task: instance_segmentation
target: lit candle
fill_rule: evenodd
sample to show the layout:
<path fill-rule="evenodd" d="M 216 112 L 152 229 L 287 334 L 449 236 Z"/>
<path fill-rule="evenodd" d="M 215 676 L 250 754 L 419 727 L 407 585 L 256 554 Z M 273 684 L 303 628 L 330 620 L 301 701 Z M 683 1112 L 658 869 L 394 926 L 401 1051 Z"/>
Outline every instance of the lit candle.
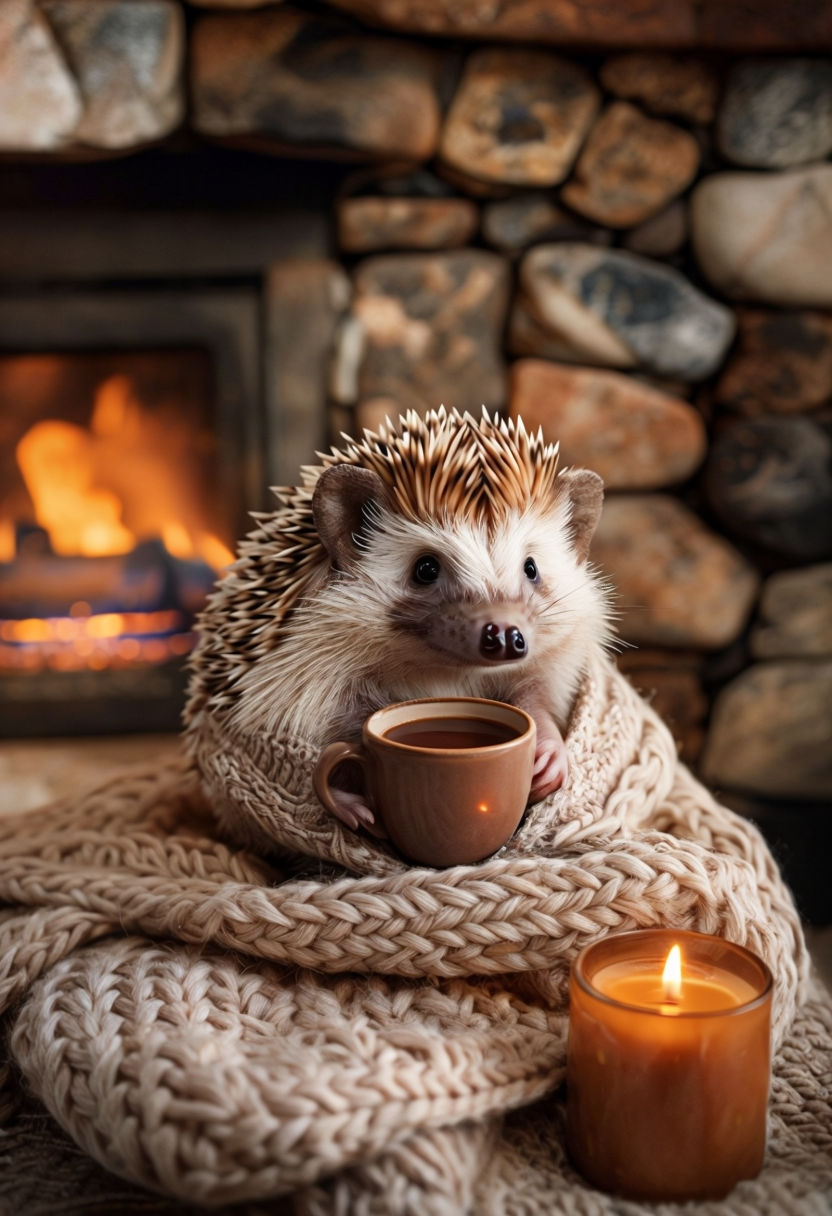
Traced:
<path fill-rule="evenodd" d="M 767 967 L 752 953 L 723 939 L 686 931 L 647 930 L 613 935 L 583 950 L 572 968 L 567 1079 L 567 1145 L 574 1164 L 589 1182 L 605 1191 L 643 1200 L 685 1200 L 724 1197 L 739 1180 L 756 1177 L 763 1163 L 770 1070 L 770 1023 L 772 980 Z"/>

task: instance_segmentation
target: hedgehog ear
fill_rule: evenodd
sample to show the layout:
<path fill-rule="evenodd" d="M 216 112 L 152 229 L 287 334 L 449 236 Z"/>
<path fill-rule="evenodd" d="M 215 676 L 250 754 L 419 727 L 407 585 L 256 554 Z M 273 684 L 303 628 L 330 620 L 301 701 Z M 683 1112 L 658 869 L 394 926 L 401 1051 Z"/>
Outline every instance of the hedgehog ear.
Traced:
<path fill-rule="evenodd" d="M 599 475 L 589 470 L 579 469 L 564 470 L 557 478 L 565 490 L 571 504 L 571 510 L 569 520 L 573 546 L 580 565 L 585 562 L 589 554 L 590 544 L 600 517 L 604 496 L 603 481 Z"/>
<path fill-rule="evenodd" d="M 335 567 L 342 568 L 359 555 L 359 538 L 366 529 L 367 511 L 373 503 L 384 504 L 387 500 L 387 492 L 379 475 L 372 470 L 356 466 L 343 464 L 330 466 L 320 474 L 313 493 L 312 506 L 313 519 L 320 538 Z"/>

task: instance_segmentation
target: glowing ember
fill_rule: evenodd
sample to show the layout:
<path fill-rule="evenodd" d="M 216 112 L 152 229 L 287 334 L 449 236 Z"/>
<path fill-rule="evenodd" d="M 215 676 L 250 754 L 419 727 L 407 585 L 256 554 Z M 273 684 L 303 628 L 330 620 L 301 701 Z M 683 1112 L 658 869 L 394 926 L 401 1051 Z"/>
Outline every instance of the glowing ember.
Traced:
<path fill-rule="evenodd" d="M 68 617 L 11 619 L 0 621 L 0 670 L 75 670 L 84 668 L 119 667 L 160 662 L 186 654 L 193 646 L 194 638 L 181 611 L 173 609 L 144 613 L 78 613 Z"/>

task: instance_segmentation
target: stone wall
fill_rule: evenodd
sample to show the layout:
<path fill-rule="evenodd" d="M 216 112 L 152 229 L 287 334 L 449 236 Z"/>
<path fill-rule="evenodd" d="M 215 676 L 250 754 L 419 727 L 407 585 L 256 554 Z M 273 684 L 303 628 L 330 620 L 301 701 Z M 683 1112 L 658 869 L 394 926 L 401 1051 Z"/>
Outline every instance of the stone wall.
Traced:
<path fill-rule="evenodd" d="M 109 157 L 182 136 L 252 149 L 265 156 L 334 158 L 354 165 L 332 205 L 332 258 L 271 275 L 272 314 L 291 336 L 274 371 L 289 418 L 326 410 L 332 437 L 408 408 L 496 409 L 520 416 L 561 443 L 563 462 L 596 468 L 609 492 L 593 556 L 617 586 L 623 666 L 671 723 L 685 758 L 727 799 L 781 835 L 787 868 L 830 838 L 832 766 L 832 6 L 679 2 L 600 4 L 515 0 L 500 5 L 432 0 L 341 0 L 305 7 L 246 0 L 7 0 L 0 14 L 0 147 L 7 156 Z"/>

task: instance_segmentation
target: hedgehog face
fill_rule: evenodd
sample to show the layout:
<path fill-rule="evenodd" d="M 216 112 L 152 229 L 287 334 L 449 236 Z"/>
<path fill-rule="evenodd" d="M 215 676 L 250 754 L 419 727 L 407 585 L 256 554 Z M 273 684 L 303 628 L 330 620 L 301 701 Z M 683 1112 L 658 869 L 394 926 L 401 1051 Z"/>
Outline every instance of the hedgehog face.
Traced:
<path fill-rule="evenodd" d="M 489 667 L 526 664 L 568 632 L 572 613 L 581 611 L 580 594 L 587 581 L 567 541 L 567 505 L 561 500 L 552 507 L 511 513 L 493 529 L 461 520 L 413 521 L 392 513 L 380 513 L 362 539 L 360 557 L 350 571 L 378 601 L 378 616 L 391 636 L 398 635 L 420 664 L 462 667 Z"/>

